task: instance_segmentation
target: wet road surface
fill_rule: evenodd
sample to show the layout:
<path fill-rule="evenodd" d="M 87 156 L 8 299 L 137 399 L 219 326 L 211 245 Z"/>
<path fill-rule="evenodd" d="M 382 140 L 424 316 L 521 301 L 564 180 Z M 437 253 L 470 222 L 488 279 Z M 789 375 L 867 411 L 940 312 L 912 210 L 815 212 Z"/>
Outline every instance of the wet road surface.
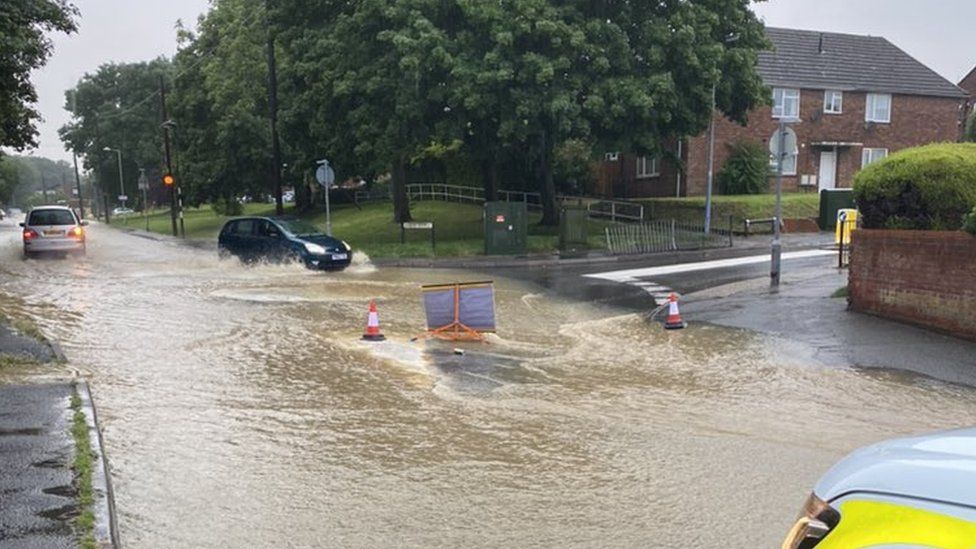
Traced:
<path fill-rule="evenodd" d="M 469 345 L 465 356 L 453 355 L 449 346 L 408 342 L 423 328 L 419 284 L 484 279 L 484 273 L 373 268 L 361 263 L 342 273 L 317 273 L 290 266 L 243 267 L 207 252 L 92 226 L 87 258 L 61 261 L 21 261 L 15 227 L 0 232 L 0 290 L 24 298 L 27 312 L 63 347 L 73 366 L 89 375 L 104 431 L 126 548 L 197 547 L 776 547 L 809 489 L 831 463 L 857 446 L 897 435 L 974 424 L 976 396 L 972 390 L 902 373 L 867 372 L 819 364 L 807 348 L 746 331 L 704 325 L 672 334 L 607 300 L 574 300 L 533 282 L 495 276 L 499 334 L 487 345 Z M 388 342 L 371 345 L 358 341 L 369 299 L 376 298 Z"/>

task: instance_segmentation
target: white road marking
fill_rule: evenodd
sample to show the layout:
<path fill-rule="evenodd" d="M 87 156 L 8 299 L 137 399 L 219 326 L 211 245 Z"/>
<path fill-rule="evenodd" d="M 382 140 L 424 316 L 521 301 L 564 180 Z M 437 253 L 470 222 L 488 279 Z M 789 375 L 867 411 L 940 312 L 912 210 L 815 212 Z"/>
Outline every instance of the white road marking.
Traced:
<path fill-rule="evenodd" d="M 770 261 L 770 254 L 763 255 L 690 263 L 635 269 L 615 271 L 585 275 L 585 277 L 601 279 L 624 283 L 648 282 L 638 280 L 648 277 L 733 267 L 752 264 L 757 264 Z M 808 250 L 782 254 L 782 260 L 801 259 L 832 255 L 836 255 L 837 251 L 827 250 Z"/>

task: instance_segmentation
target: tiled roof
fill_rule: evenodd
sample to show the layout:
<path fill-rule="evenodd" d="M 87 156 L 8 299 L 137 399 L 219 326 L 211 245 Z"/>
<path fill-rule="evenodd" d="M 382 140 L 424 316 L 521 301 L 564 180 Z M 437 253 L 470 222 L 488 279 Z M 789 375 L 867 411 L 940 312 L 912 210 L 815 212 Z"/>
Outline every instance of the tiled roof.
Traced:
<path fill-rule="evenodd" d="M 883 38 L 877 37 L 766 27 L 766 35 L 773 44 L 774 50 L 760 53 L 758 69 L 768 87 L 785 86 L 812 89 L 836 89 L 842 91 L 858 91 L 958 98 L 967 98 L 967 93 Z"/>

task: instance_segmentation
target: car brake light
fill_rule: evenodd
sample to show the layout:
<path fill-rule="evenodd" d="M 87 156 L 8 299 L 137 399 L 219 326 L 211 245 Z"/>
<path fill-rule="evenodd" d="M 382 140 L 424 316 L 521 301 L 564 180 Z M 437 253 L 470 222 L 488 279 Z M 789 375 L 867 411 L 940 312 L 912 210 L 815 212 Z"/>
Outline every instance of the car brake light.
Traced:
<path fill-rule="evenodd" d="M 69 236 L 72 236 L 80 238 L 84 236 L 84 232 L 82 228 L 76 226 L 69 230 Z"/>
<path fill-rule="evenodd" d="M 23 232 L 23 238 L 25 241 L 35 239 L 38 235 L 38 234 L 35 230 L 31 229 L 25 229 Z"/>

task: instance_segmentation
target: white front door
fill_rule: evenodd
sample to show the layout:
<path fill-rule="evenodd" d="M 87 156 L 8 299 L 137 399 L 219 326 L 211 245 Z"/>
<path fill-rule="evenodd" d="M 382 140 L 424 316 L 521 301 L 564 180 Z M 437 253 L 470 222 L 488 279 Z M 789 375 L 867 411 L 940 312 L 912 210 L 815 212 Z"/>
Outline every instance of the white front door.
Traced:
<path fill-rule="evenodd" d="M 818 182 L 819 180 L 819 189 L 834 189 L 836 186 L 836 153 L 833 151 L 822 151 L 820 157 L 820 164 Z"/>

